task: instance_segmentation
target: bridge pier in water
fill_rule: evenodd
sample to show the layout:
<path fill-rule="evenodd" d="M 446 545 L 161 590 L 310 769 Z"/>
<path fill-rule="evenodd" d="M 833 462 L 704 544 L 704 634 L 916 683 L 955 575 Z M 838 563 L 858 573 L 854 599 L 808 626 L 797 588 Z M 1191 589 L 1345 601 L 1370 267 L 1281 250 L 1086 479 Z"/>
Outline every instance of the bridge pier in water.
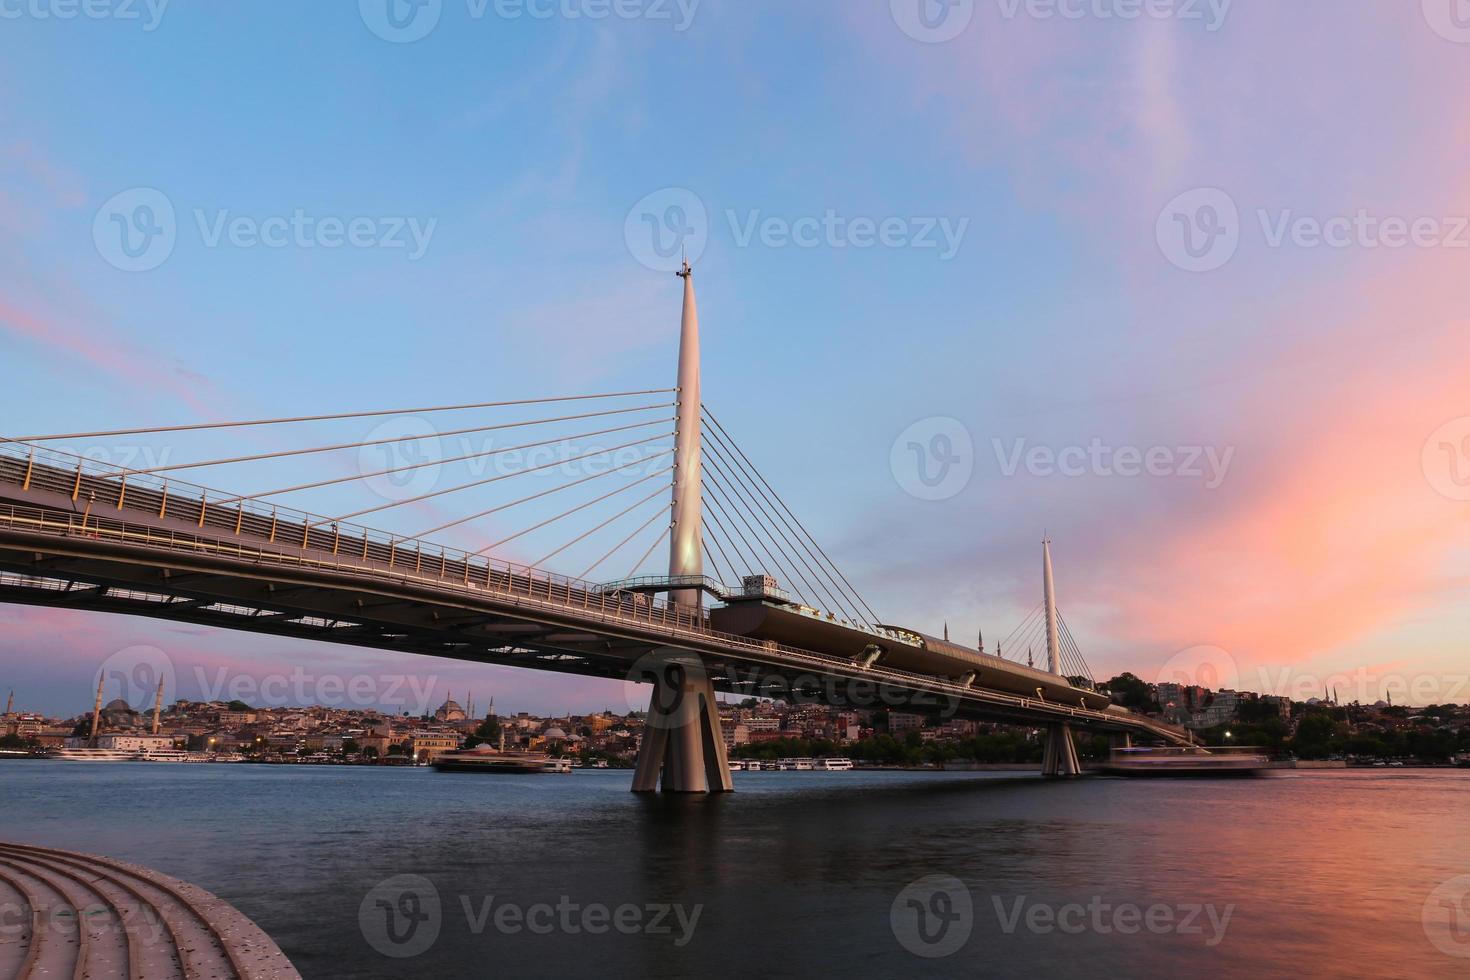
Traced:
<path fill-rule="evenodd" d="M 1074 734 L 1071 725 L 1063 723 L 1056 723 L 1048 726 L 1043 761 L 1043 776 L 1048 777 L 1071 778 L 1081 774 L 1081 767 L 1075 744 Z"/>
<path fill-rule="evenodd" d="M 688 655 L 666 659 L 653 670 L 654 686 L 631 789 L 635 792 L 663 791 L 696 793 L 731 792 L 733 788 L 713 684 L 696 656 Z"/>

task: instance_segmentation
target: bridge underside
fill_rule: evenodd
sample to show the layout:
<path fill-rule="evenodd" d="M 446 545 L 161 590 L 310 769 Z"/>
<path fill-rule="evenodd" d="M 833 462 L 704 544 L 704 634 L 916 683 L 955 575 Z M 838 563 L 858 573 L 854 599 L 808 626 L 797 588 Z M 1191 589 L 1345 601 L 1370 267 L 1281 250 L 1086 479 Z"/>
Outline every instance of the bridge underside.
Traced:
<path fill-rule="evenodd" d="M 494 596 L 454 596 L 407 576 L 392 580 L 369 580 L 345 572 L 271 565 L 243 567 L 234 560 L 206 554 L 157 553 L 80 534 L 61 538 L 0 527 L 0 573 L 0 602 L 142 616 L 185 623 L 478 662 L 625 680 L 638 659 L 672 646 L 699 654 L 715 690 L 736 695 L 784 695 L 840 707 L 892 706 L 920 713 L 1036 726 L 1075 713 L 1061 706 L 988 700 L 981 691 L 963 691 L 943 679 L 898 677 L 840 660 L 820 664 L 782 664 L 780 655 L 724 650 L 717 637 L 675 637 L 635 624 L 599 622 L 592 633 L 580 609 L 560 610 L 554 605 Z M 1137 731 L 1137 724 L 1091 715 L 1080 723 L 1095 730 Z"/>

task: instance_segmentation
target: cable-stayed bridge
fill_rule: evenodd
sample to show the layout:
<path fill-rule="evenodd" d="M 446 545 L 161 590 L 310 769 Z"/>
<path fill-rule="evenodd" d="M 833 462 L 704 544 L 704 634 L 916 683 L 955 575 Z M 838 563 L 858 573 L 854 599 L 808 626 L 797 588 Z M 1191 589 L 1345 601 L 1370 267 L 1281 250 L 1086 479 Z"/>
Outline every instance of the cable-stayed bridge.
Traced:
<path fill-rule="evenodd" d="M 700 399 L 699 327 L 692 276 L 686 266 L 676 388 L 184 425 L 18 436 L 0 440 L 0 601 L 139 615 L 226 628 L 582 675 L 650 680 L 654 689 L 633 789 L 731 790 L 716 693 L 812 698 L 836 706 L 879 707 L 1045 727 L 1047 775 L 1076 775 L 1075 728 L 1186 744 L 1188 733 L 1114 706 L 1096 685 L 1056 603 L 1049 543 L 1043 545 L 1043 600 L 993 654 L 883 621 Z M 447 457 L 403 451 L 424 444 L 426 432 L 382 432 L 362 440 L 145 466 L 105 464 L 48 447 L 61 443 L 206 432 L 271 431 L 346 420 L 457 415 L 502 412 L 495 422 L 432 431 L 439 438 L 511 434 L 511 443 Z M 247 474 L 285 461 L 310 478 L 244 495 L 181 480 L 190 469 Z M 376 490 L 375 502 L 327 517 L 288 505 L 283 498 L 364 483 Z M 397 449 L 393 465 L 328 469 L 319 462 L 385 447 Z M 390 513 L 436 516 L 424 529 L 401 534 L 370 527 Z M 444 519 L 443 504 L 506 490 L 510 498 Z M 451 548 L 440 536 L 486 526 L 500 527 L 484 544 Z M 481 464 L 465 482 L 441 488 L 435 475 L 451 464 Z M 527 478 L 567 477 L 528 494 Z M 507 535 L 508 521 L 523 513 L 536 515 Z M 532 547 L 537 557 L 515 562 L 504 556 Z"/>

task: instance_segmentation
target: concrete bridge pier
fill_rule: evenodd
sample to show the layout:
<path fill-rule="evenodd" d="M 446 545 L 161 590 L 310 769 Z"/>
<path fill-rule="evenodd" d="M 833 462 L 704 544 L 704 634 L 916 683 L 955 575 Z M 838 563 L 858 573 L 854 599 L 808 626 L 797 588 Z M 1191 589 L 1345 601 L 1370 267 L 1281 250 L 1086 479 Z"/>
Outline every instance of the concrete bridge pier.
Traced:
<path fill-rule="evenodd" d="M 697 657 L 686 655 L 664 659 L 649 667 L 654 686 L 632 785 L 633 792 L 665 791 L 694 793 L 731 792 L 733 788 L 713 684 Z"/>
<path fill-rule="evenodd" d="M 1081 774 L 1081 768 L 1071 725 L 1063 723 L 1053 723 L 1048 726 L 1044 754 L 1042 775 L 1046 777 L 1072 778 Z"/>

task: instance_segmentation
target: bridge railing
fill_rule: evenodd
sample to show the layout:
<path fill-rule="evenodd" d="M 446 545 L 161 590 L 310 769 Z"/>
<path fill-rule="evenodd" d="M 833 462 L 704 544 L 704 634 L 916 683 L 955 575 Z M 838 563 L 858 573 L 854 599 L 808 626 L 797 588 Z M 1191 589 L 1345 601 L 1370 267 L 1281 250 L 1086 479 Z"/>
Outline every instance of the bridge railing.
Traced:
<path fill-rule="evenodd" d="M 18 442 L 0 442 L 0 482 L 69 497 L 74 508 L 94 525 L 132 510 L 177 528 L 188 527 L 205 532 L 330 555 L 336 558 L 439 578 L 546 597 L 560 596 L 602 606 L 623 605 L 640 618 L 678 623 L 704 617 L 666 600 L 639 593 L 610 590 L 599 584 L 417 538 L 398 535 L 288 507 L 151 474 L 138 473 L 80 456 Z"/>

